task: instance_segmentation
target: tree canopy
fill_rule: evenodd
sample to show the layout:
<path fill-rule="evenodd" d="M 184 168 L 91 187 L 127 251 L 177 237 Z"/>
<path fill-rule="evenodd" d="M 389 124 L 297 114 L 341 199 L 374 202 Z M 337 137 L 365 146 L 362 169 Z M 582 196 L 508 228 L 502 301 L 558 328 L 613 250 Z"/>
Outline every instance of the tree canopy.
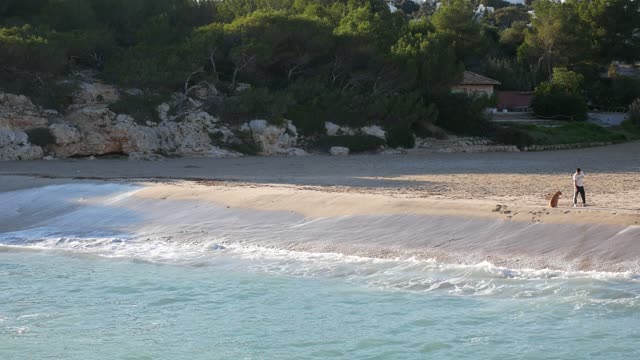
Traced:
<path fill-rule="evenodd" d="M 531 5 L 515 5 L 499 0 L 443 0 L 437 8 L 428 2 L 420 5 L 408 0 L 177 0 L 6 0 L 0 3 L 0 70 L 13 74 L 2 78 L 18 78 L 15 74 L 34 73 L 61 76 L 78 67 L 95 69 L 104 79 L 121 85 L 175 91 L 184 87 L 185 81 L 205 81 L 216 84 L 230 97 L 239 97 L 235 90 L 238 82 L 251 83 L 256 91 L 236 101 L 255 101 L 265 108 L 271 102 L 279 108 L 261 111 L 272 114 L 296 114 L 307 119 L 321 116 L 358 122 L 375 122 L 390 128 L 415 128 L 417 114 L 447 128 L 453 102 L 449 88 L 461 78 L 463 70 L 477 71 L 502 82 L 502 90 L 531 90 L 543 82 L 561 78 L 563 69 L 581 75 L 580 90 L 594 101 L 617 103 L 629 102 L 630 94 L 620 95 L 618 99 L 605 98 L 604 94 L 616 94 L 622 80 L 600 78 L 614 60 L 632 64 L 640 59 L 640 2 L 631 0 L 535 0 Z M 480 5 L 494 8 L 494 12 L 478 10 Z M 472 128 L 455 125 L 457 131 Z M 319 129 L 313 123 L 308 129 Z"/>

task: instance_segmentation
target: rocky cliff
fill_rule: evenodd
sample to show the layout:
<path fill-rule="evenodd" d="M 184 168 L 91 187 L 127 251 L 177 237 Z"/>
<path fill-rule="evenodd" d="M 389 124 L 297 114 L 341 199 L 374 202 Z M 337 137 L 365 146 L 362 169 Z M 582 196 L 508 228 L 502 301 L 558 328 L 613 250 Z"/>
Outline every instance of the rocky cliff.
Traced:
<path fill-rule="evenodd" d="M 188 96 L 178 93 L 173 94 L 170 99 L 153 106 L 153 120 L 136 117 L 137 109 L 114 110 L 114 105 L 124 97 L 129 98 L 148 96 L 140 89 L 119 89 L 82 73 L 72 80 L 77 82 L 76 90 L 71 94 L 71 103 L 64 112 L 37 107 L 27 96 L 0 92 L 0 160 L 24 160 L 117 154 L 126 155 L 132 160 L 159 160 L 166 156 L 234 157 L 248 153 L 270 156 L 305 156 L 310 140 L 302 137 L 293 123 L 289 119 L 275 125 L 261 118 L 238 124 L 226 124 L 209 112 L 210 107 L 204 105 L 221 100 L 218 90 L 209 84 L 192 88 Z M 386 133 L 381 127 L 374 125 L 359 129 L 340 126 L 327 120 L 325 126 L 326 136 L 342 136 L 365 135 L 385 140 Z M 418 146 L 427 150 L 439 142 L 435 140 L 419 139 Z M 349 148 L 337 146 L 327 150 L 334 155 L 348 155 Z M 504 148 L 496 149 L 487 147 L 476 151 L 509 150 Z M 458 146 L 450 151 L 466 151 Z"/>

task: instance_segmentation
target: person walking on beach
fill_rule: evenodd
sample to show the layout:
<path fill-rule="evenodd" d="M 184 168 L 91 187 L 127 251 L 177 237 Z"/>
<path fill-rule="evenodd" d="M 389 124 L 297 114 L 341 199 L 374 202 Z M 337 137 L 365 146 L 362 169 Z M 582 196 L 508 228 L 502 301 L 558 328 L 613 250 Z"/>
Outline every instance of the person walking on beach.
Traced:
<path fill-rule="evenodd" d="M 574 189 L 573 207 L 577 207 L 578 194 L 580 194 L 582 199 L 582 206 L 585 207 L 586 205 L 584 185 L 584 178 L 585 176 L 581 169 L 582 168 L 577 168 L 575 174 L 573 175 Z"/>

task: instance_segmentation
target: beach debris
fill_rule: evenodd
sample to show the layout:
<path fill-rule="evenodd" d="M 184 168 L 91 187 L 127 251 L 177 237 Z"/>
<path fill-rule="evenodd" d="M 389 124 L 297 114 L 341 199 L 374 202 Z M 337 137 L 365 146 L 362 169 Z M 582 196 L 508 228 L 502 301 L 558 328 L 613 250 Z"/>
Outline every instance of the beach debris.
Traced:
<path fill-rule="evenodd" d="M 350 149 L 346 147 L 335 146 L 330 148 L 329 153 L 334 156 L 345 156 L 349 155 L 350 151 Z"/>
<path fill-rule="evenodd" d="M 142 152 L 133 152 L 129 154 L 128 160 L 131 161 L 162 161 L 166 159 L 161 155 L 152 153 Z"/>

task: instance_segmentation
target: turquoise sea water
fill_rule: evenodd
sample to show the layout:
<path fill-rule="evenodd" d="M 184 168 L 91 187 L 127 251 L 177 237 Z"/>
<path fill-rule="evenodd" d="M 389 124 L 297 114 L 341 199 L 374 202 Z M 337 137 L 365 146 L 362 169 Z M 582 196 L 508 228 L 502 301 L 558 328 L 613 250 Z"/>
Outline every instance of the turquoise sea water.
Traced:
<path fill-rule="evenodd" d="M 0 359 L 633 359 L 640 358 L 640 277 L 636 274 L 503 269 L 485 262 L 474 265 L 452 265 L 407 257 L 377 258 L 318 251 L 315 247 L 305 251 L 253 244 L 248 239 L 271 229 L 268 224 L 302 220 L 243 213 L 216 214 L 205 235 L 194 235 L 193 226 L 185 227 L 183 221 L 164 212 L 162 225 L 149 215 L 159 207 L 147 202 L 144 214 L 124 201 L 137 188 L 126 186 L 93 186 L 85 188 L 58 187 L 0 195 L 3 217 L 16 217 L 15 225 L 0 233 Z M 24 219 L 32 212 L 33 199 L 38 199 L 35 220 Z M 175 217 L 184 211 L 178 204 L 170 206 Z"/>

